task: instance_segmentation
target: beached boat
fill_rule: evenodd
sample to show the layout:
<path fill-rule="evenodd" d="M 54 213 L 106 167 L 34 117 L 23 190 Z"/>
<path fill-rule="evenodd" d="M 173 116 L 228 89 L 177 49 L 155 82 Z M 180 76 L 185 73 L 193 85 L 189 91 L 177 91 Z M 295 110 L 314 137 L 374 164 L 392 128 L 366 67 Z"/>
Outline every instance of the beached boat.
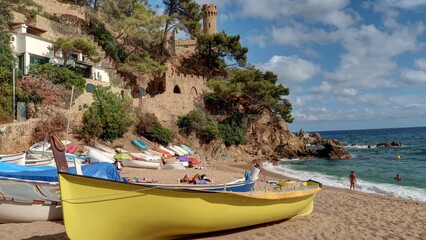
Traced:
<path fill-rule="evenodd" d="M 184 144 L 179 145 L 186 150 L 191 154 L 195 154 L 195 151 L 188 146 Z"/>
<path fill-rule="evenodd" d="M 137 153 L 131 152 L 133 153 L 128 153 L 128 154 L 137 158 L 139 158 L 149 161 L 157 161 L 161 160 L 161 157 L 159 156 L 150 155 L 145 153 Z"/>
<path fill-rule="evenodd" d="M 172 146 L 181 152 L 185 154 L 183 155 L 187 155 L 190 154 L 189 151 L 188 151 L 185 149 L 177 145 L 174 145 Z"/>
<path fill-rule="evenodd" d="M 166 153 L 167 158 L 170 158 L 174 156 L 175 155 L 174 152 L 171 151 L 167 149 L 163 146 L 157 146 L 159 147 L 154 147 L 153 150 L 164 153 L 165 155 Z"/>
<path fill-rule="evenodd" d="M 26 158 L 26 154 L 24 151 L 23 153 L 7 154 L 0 154 L 0 162 L 12 163 L 14 164 L 21 165 L 25 165 Z"/>
<path fill-rule="evenodd" d="M 0 202 L 0 223 L 23 222 L 43 221 L 58 220 L 62 220 L 62 211 L 59 196 L 59 183 L 43 182 L 26 182 L 22 180 L 10 180 L 12 179 L 5 180 L 0 178 L 0 191 L 1 195 Z"/>
<path fill-rule="evenodd" d="M 114 149 L 102 144 L 98 143 L 94 145 L 95 148 L 104 152 L 106 152 L 112 154 L 116 154 L 116 151 Z"/>
<path fill-rule="evenodd" d="M 86 177 L 68 173 L 68 168 L 63 154 L 65 149 L 53 135 L 51 139 L 54 151 L 55 159 L 58 166 L 61 195 L 66 233 L 70 239 L 148 239 L 173 238 L 181 236 L 238 228 L 286 219 L 311 213 L 313 209 L 313 203 L 314 195 L 321 190 L 319 184 L 314 182 L 309 182 L 297 188 L 287 188 L 278 192 L 270 191 L 238 193 L 234 192 L 197 190 L 191 189 L 166 189 Z"/>
<path fill-rule="evenodd" d="M 149 148 L 147 146 L 142 140 L 136 139 L 134 139 L 130 142 L 141 150 L 145 150 Z"/>
<path fill-rule="evenodd" d="M 182 156 L 187 155 L 183 152 L 182 152 L 176 148 L 172 145 L 169 145 L 166 147 L 175 153 L 175 155 Z"/>
<path fill-rule="evenodd" d="M 120 160 L 121 164 L 125 167 L 145 168 L 148 169 L 159 169 L 161 164 L 160 162 L 147 161 L 141 160 L 136 160 L 122 159 L 124 160 Z"/>
<path fill-rule="evenodd" d="M 181 183 L 171 184 L 147 183 L 136 183 L 147 187 L 151 187 L 167 189 L 175 189 L 173 190 L 182 189 L 204 190 L 211 191 L 218 191 L 241 192 L 248 192 L 253 190 L 255 182 L 251 181 L 234 181 L 229 183 L 221 184 L 185 184 Z"/>
<path fill-rule="evenodd" d="M 115 162 L 114 155 L 116 154 L 106 152 L 101 150 L 95 149 L 97 148 L 86 147 L 86 149 L 88 149 L 86 154 L 85 157 L 90 159 L 91 164 L 92 163 L 97 162 L 106 162 L 113 163 Z"/>
<path fill-rule="evenodd" d="M 168 163 L 164 165 L 160 165 L 162 166 L 160 167 L 162 170 L 177 169 L 181 170 L 185 170 L 185 164 L 181 162 L 171 162 L 173 163 Z"/>
<path fill-rule="evenodd" d="M 5 163 L 0 163 L 0 223 L 23 222 L 58 220 L 62 220 L 62 212 L 59 193 L 59 187 L 57 171 L 56 167 L 44 166 L 35 166 L 31 167 Z M 82 175 L 119 181 L 120 177 L 114 165 L 106 163 L 97 163 L 82 166 Z M 70 168 L 71 172 L 75 173 L 76 169 Z"/>

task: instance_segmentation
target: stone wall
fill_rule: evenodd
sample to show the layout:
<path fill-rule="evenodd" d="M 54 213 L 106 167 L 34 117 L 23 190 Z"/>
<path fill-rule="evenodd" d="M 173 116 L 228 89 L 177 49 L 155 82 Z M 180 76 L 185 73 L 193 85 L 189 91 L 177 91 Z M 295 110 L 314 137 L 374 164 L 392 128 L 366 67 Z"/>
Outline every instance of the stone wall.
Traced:
<path fill-rule="evenodd" d="M 196 39 L 192 39 L 188 38 L 190 39 L 178 39 L 176 40 L 174 45 L 175 47 L 175 52 L 177 56 L 193 54 L 195 52 L 197 41 Z"/>
<path fill-rule="evenodd" d="M 201 76 L 188 74 L 183 74 L 178 72 L 170 65 L 168 65 L 168 71 L 164 74 L 163 79 L 159 80 L 164 82 L 164 92 L 151 97 L 141 98 L 139 101 L 139 107 L 141 112 L 146 113 L 154 113 L 164 126 L 170 128 L 174 128 L 178 117 L 186 114 L 192 110 L 197 106 L 202 104 L 202 94 L 209 90 L 206 85 L 207 83 L 207 79 Z"/>
<path fill-rule="evenodd" d="M 65 3 L 61 3 L 60 1 L 56 0 L 34 0 L 34 3 L 35 2 L 43 7 L 43 11 L 53 15 L 60 15 L 64 14 L 68 15 L 72 15 L 82 19 L 85 19 L 85 12 L 84 8 L 78 6 Z"/>
<path fill-rule="evenodd" d="M 0 125 L 0 154 L 16 153 L 18 152 L 27 151 L 29 147 L 33 144 L 32 139 L 32 134 L 37 123 L 39 119 L 30 119 L 24 122 L 16 122 L 5 124 Z"/>

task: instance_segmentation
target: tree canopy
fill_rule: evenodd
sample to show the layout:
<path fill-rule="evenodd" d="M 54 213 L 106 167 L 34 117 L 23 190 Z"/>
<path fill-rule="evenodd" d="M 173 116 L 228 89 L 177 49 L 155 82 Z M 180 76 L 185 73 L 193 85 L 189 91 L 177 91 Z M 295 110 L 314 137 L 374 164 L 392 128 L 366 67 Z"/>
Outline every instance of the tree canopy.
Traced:
<path fill-rule="evenodd" d="M 247 62 L 247 58 L 246 54 L 249 50 L 245 47 L 242 47 L 240 43 L 240 35 L 233 36 L 229 36 L 224 32 L 214 34 L 202 34 L 198 36 L 197 41 L 196 53 L 200 56 L 199 57 L 205 61 L 210 69 L 224 69 L 226 66 L 226 60 L 231 61 L 235 61 L 240 67 L 245 66 Z"/>
<path fill-rule="evenodd" d="M 183 31 L 193 36 L 197 36 L 200 32 L 201 27 L 200 22 L 202 16 L 200 11 L 200 7 L 197 3 L 192 0 L 163 0 L 165 7 L 164 13 L 167 17 L 164 28 L 162 42 L 161 55 L 164 55 L 167 38 L 167 34 L 173 30 L 176 32 L 179 31 Z"/>
<path fill-rule="evenodd" d="M 15 66 L 15 59 L 14 55 L 10 46 L 10 36 L 8 32 L 9 29 L 8 24 L 11 21 L 12 17 L 10 10 L 4 2 L 0 2 L 0 97 L 0 123 L 9 121 L 13 119 L 13 110 L 12 103 L 13 105 L 12 94 L 12 70 Z"/>
<path fill-rule="evenodd" d="M 218 96 L 217 102 L 225 101 L 223 102 L 228 103 L 235 101 L 241 103 L 238 99 L 240 97 L 247 97 L 244 103 L 246 107 L 245 111 L 251 111 L 264 107 L 269 107 L 285 120 L 285 121 L 290 123 L 294 120 L 291 115 L 292 105 L 284 96 L 289 95 L 289 89 L 280 84 L 276 84 L 278 78 L 274 73 L 267 71 L 266 73 L 252 67 L 247 69 L 235 68 L 229 68 L 229 78 L 216 78 L 209 81 L 208 84 Z M 219 104 L 223 106 L 226 104 L 222 103 Z M 209 99 L 213 99 L 211 95 Z"/>
<path fill-rule="evenodd" d="M 63 61 L 63 66 L 66 66 L 68 62 L 72 56 L 72 54 L 79 52 L 83 54 L 83 60 L 88 59 L 92 60 L 94 62 L 99 62 L 101 58 L 100 52 L 98 50 L 95 44 L 86 38 L 82 37 L 72 38 L 64 38 L 60 37 L 54 41 L 49 49 L 55 53 L 59 51 L 62 53 Z"/>
<path fill-rule="evenodd" d="M 112 92 L 107 88 L 98 85 L 93 93 L 94 101 L 88 110 L 84 113 L 81 127 L 78 131 L 86 141 L 89 141 L 97 138 L 111 142 L 117 138 L 122 137 L 128 130 L 128 128 L 132 120 L 129 114 L 128 103 L 127 105 L 125 99 L 121 99 L 118 95 Z"/>

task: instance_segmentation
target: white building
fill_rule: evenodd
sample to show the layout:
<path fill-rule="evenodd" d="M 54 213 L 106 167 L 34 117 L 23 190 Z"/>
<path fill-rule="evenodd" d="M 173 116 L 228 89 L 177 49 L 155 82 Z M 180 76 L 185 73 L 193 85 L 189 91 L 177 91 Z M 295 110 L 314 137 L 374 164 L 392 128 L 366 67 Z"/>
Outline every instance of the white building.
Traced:
<path fill-rule="evenodd" d="M 23 23 L 14 23 L 12 26 L 12 47 L 19 61 L 18 66 L 23 73 L 25 75 L 29 73 L 30 64 L 43 64 L 47 63 L 58 64 L 63 64 L 62 54 L 58 53 L 54 55 L 49 49 L 52 43 L 52 42 L 41 37 L 45 30 L 27 25 Z M 109 82 L 110 81 L 108 73 L 104 70 L 92 64 L 83 61 L 83 55 L 77 52 L 71 56 L 71 59 L 66 63 L 82 70 L 83 77 L 98 80 L 104 82 Z"/>

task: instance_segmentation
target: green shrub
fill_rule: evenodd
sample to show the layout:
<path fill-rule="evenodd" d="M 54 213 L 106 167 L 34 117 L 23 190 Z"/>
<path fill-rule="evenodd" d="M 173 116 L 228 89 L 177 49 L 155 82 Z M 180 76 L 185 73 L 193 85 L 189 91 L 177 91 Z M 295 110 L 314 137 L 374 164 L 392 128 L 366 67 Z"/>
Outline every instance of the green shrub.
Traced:
<path fill-rule="evenodd" d="M 124 62 L 126 55 L 123 47 L 116 39 L 111 32 L 108 31 L 103 23 L 95 19 L 92 19 L 89 24 L 89 29 L 90 33 L 94 36 L 95 40 L 101 45 L 104 51 L 113 59 L 117 62 Z"/>
<path fill-rule="evenodd" d="M 178 119 L 177 124 L 179 128 L 180 132 L 188 135 L 192 132 L 194 132 L 198 133 L 203 132 L 207 122 L 207 120 L 203 112 L 199 109 L 194 109 L 185 116 L 179 116 Z"/>
<path fill-rule="evenodd" d="M 235 114 L 219 124 L 220 136 L 221 138 L 224 142 L 226 146 L 244 144 L 246 143 L 246 139 L 245 137 L 247 132 L 248 126 L 248 118 L 241 114 Z"/>
<path fill-rule="evenodd" d="M 66 67 L 59 66 L 50 64 L 44 64 L 42 65 L 31 65 L 30 70 L 30 74 L 37 76 L 45 76 L 49 79 L 55 84 L 63 84 L 66 89 L 72 89 L 73 84 L 74 85 L 76 93 L 80 94 L 84 92 L 86 81 L 78 71 L 79 70 L 70 69 Z"/>
<path fill-rule="evenodd" d="M 138 125 L 136 127 L 136 131 L 140 134 L 146 137 L 150 140 L 153 141 L 161 143 L 159 144 L 164 144 L 166 145 L 171 142 L 172 138 L 172 136 L 171 131 L 163 126 L 162 125 L 159 121 L 155 114 L 151 113 L 145 113 L 145 114 L 139 117 L 140 121 Z"/>
<path fill-rule="evenodd" d="M 11 85 L 5 82 L 3 83 L 0 82 L 0 124 L 10 122 L 13 120 L 13 106 L 12 108 L 13 100 L 13 90 Z"/>
<path fill-rule="evenodd" d="M 203 141 L 208 142 L 209 142 L 220 137 L 220 134 L 219 125 L 216 121 L 212 120 L 208 120 L 204 130 L 204 134 L 202 135 Z"/>
<path fill-rule="evenodd" d="M 168 129 L 164 127 L 158 122 L 156 122 L 150 133 L 147 134 L 148 137 L 155 141 L 161 143 L 159 144 L 164 144 L 166 145 L 172 141 L 172 135 L 169 129 Z"/>
<path fill-rule="evenodd" d="M 127 113 L 130 109 L 125 109 L 125 105 L 124 100 L 116 94 L 112 93 L 109 88 L 106 88 L 98 85 L 93 93 L 94 101 L 87 111 L 84 113 L 83 118 L 82 125 L 78 131 L 80 134 L 87 142 L 92 139 L 99 138 L 111 142 L 118 138 L 122 137 L 128 130 L 128 126 L 132 123 L 131 119 Z"/>

